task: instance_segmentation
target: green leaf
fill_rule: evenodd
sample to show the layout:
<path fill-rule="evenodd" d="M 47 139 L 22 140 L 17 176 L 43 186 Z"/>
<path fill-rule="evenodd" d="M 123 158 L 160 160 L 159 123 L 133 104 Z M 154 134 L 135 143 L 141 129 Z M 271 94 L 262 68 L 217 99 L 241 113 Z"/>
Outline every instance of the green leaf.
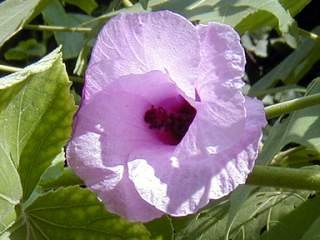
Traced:
<path fill-rule="evenodd" d="M 303 240 L 318 240 L 320 236 L 320 228 L 319 230 L 320 222 L 320 218 L 318 217 L 312 224 L 305 233 L 304 233 L 302 238 L 300 239 Z"/>
<path fill-rule="evenodd" d="M 274 104 L 274 100 L 277 100 L 275 101 L 279 102 L 286 96 L 290 93 L 292 95 L 291 93 L 294 93 L 294 97 L 297 93 L 302 94 L 304 94 L 306 90 L 304 87 L 299 86 L 295 84 L 291 84 L 279 87 L 269 88 L 265 90 L 257 91 L 253 92 L 256 97 L 261 97 L 261 98 L 267 95 L 274 95 L 274 97 L 272 100 L 272 104 Z M 286 99 L 289 100 L 291 99 Z"/>
<path fill-rule="evenodd" d="M 149 0 L 139 0 L 139 2 L 145 10 L 148 8 Z"/>
<path fill-rule="evenodd" d="M 303 77 L 312 67 L 320 58 L 320 45 L 313 40 L 309 39 L 305 39 L 298 47 L 295 51 L 288 56 L 278 65 L 257 82 L 250 88 L 249 94 L 253 96 L 260 91 L 266 90 L 268 88 L 272 87 L 281 81 L 286 84 L 295 84 L 299 82 Z M 313 31 L 318 34 L 320 33 L 320 27 L 318 27 Z"/>
<path fill-rule="evenodd" d="M 15 205 L 18 204 L 22 196 L 22 189 L 19 176 L 14 166 L 12 161 L 10 159 L 6 159 L 6 155 L 3 155 L 3 151 L 0 151 L 0 167 L 1 165 L 0 172 L 0 237 L 3 232 L 7 230 L 14 222 L 16 220 Z"/>
<path fill-rule="evenodd" d="M 258 31 L 251 34 L 247 33 L 242 36 L 241 39 L 242 45 L 249 51 L 253 52 L 256 56 L 263 57 L 263 58 L 267 57 L 268 36 L 268 32 L 261 30 L 262 31 Z"/>
<path fill-rule="evenodd" d="M 69 187 L 67 188 L 61 188 L 53 192 L 50 192 L 37 198 L 34 202 L 23 211 L 24 223 L 19 227 L 14 225 L 11 229 L 11 240 L 18 240 L 25 234 L 23 239 L 31 239 L 35 240 L 50 239 L 92 239 L 96 240 L 103 239 L 137 239 L 146 240 L 150 238 L 150 233 L 141 223 L 130 223 L 123 219 L 106 211 L 103 204 L 97 199 L 96 195 L 87 189 L 78 187 Z"/>
<path fill-rule="evenodd" d="M 157 219 L 145 224 L 145 226 L 149 231 L 151 234 L 151 239 L 154 240 L 168 240 L 173 239 L 173 229 L 171 223 L 171 219 L 170 217 L 165 215 L 159 219 Z"/>
<path fill-rule="evenodd" d="M 241 235 L 240 239 L 253 240 L 259 239 L 261 233 L 268 231 L 273 228 L 276 222 L 282 217 L 293 211 L 295 208 L 304 202 L 309 194 L 309 192 L 287 192 L 283 190 L 275 189 L 271 188 L 263 188 L 257 191 L 245 201 L 236 217 L 231 229 L 231 236 Z"/>
<path fill-rule="evenodd" d="M 303 0 L 296 3 L 298 1 L 284 0 L 262 0 L 258 1 L 242 0 L 232 0 L 228 1 L 220 0 L 195 1 L 191 0 L 182 1 L 178 0 L 167 1 L 159 0 L 148 0 L 148 6 L 152 11 L 165 10 L 170 10 L 178 13 L 186 17 L 195 22 L 206 23 L 210 21 L 214 21 L 229 24 L 235 28 L 242 34 L 247 31 L 253 31 L 265 26 L 277 26 L 283 34 L 292 33 L 290 34 L 295 34 L 295 23 L 292 17 L 303 9 L 311 0 Z M 131 7 L 106 14 L 101 18 L 97 19 L 103 21 L 121 12 L 140 12 L 144 10 L 140 2 Z M 292 16 L 288 13 L 291 12 Z"/>
<path fill-rule="evenodd" d="M 192 21 L 199 21 L 202 23 L 206 23 L 210 21 L 215 21 L 225 23 L 237 28 L 240 33 L 247 31 L 257 30 L 259 28 L 263 26 L 274 26 L 278 21 L 278 26 L 282 33 L 288 33 L 294 24 L 294 20 L 278 0 L 270 0 L 252 1 L 248 0 L 228 1 L 219 0 L 199 1 L 196 2 L 192 1 L 170 1 L 163 3 L 158 3 L 160 2 L 155 0 L 150 2 L 149 5 L 153 10 L 168 9 L 175 11 L 187 17 Z M 295 14 L 297 12 L 310 2 L 307 0 L 298 5 L 288 4 L 286 5 L 290 7 L 295 7 L 295 11 L 291 11 Z"/>
<path fill-rule="evenodd" d="M 39 4 L 40 0 L 26 0 L 22 1 L 18 0 L 8 0 L 0 3 L 0 46 L 11 37 L 20 30 L 21 30 L 22 26 L 26 23 L 33 13 L 38 4 Z"/>
<path fill-rule="evenodd" d="M 58 177 L 61 176 L 62 172 L 64 168 L 65 162 L 65 153 L 63 148 L 60 153 L 53 159 L 50 166 L 46 170 L 41 177 L 39 184 L 43 183 L 44 182 L 49 181 Z"/>
<path fill-rule="evenodd" d="M 224 236 L 225 230 L 225 226 L 227 218 L 227 212 L 229 208 L 229 201 L 225 201 L 221 203 L 201 212 L 200 215 L 192 219 L 191 221 L 187 221 L 187 225 L 182 228 L 178 225 L 178 229 L 174 226 L 176 233 L 175 240 L 190 240 L 211 239 L 220 240 Z"/>
<path fill-rule="evenodd" d="M 9 49 L 4 55 L 6 60 L 27 60 L 30 58 L 35 57 L 39 57 L 43 56 L 46 52 L 46 46 L 43 44 L 38 42 L 34 39 L 27 39 L 29 40 L 20 41 L 18 45 L 18 46 Z"/>
<path fill-rule="evenodd" d="M 74 5 L 78 7 L 88 14 L 90 15 L 92 12 L 92 11 L 96 9 L 98 5 L 97 4 L 95 0 L 64 0 L 64 2 L 69 4 Z"/>
<path fill-rule="evenodd" d="M 6 104 L 0 111 L 0 144 L 2 145 L 3 155 L 11 158 L 12 162 L 18 170 L 21 180 L 23 188 L 23 199 L 26 200 L 39 181 L 40 177 L 44 171 L 50 164 L 52 160 L 59 153 L 69 137 L 71 132 L 71 126 L 73 114 L 75 110 L 74 101 L 69 89 L 70 85 L 65 68 L 62 62 L 60 50 L 56 50 L 38 62 L 16 73 L 6 76 L 0 80 L 0 94 L 2 86 L 11 94 L 5 102 Z M 5 98 L 6 94 L 0 96 Z"/>
<path fill-rule="evenodd" d="M 316 149 L 320 152 L 320 138 L 319 134 L 320 130 L 320 105 L 315 106 L 306 108 L 302 110 L 294 112 L 290 118 L 286 136 L 287 140 L 296 143 Z M 317 78 L 308 86 L 306 95 L 311 95 L 320 92 L 320 78 Z"/>
<path fill-rule="evenodd" d="M 62 167 L 59 163 L 59 165 L 54 165 L 47 169 L 44 176 L 43 175 L 39 184 L 44 190 L 56 189 L 57 188 L 64 186 L 64 187 L 68 186 L 79 185 L 84 185 L 83 181 L 76 175 L 70 167 L 64 167 L 62 164 Z"/>
<path fill-rule="evenodd" d="M 295 16 L 296 15 L 305 7 L 312 1 L 310 0 L 302 0 L 298 1 L 286 0 L 280 0 L 280 3 L 290 12 L 291 16 Z"/>
<path fill-rule="evenodd" d="M 254 192 L 250 197 L 243 201 L 241 208 L 237 212 L 236 216 L 233 220 L 230 226 L 229 222 L 230 202 L 226 201 L 223 202 L 203 211 L 183 228 L 178 231 L 176 238 L 178 240 L 204 240 L 208 239 L 223 240 L 254 240 L 259 239 L 262 232 L 268 231 L 274 227 L 274 223 L 284 216 L 292 211 L 306 200 L 310 192 L 286 192 L 271 188 L 262 188 L 259 190 Z M 230 227 L 228 233 L 225 229 L 227 222 Z"/>
<path fill-rule="evenodd" d="M 311 233 L 307 233 L 307 231 L 310 227 L 310 226 L 314 228 L 313 223 L 319 222 L 320 208 L 320 197 L 317 197 L 310 199 L 301 205 L 289 214 L 280 219 L 276 226 L 268 232 L 264 234 L 261 238 L 261 240 L 272 240 L 276 239 L 287 240 L 301 240 L 304 234 L 307 236 Z M 313 238 L 304 238 L 309 240 Z"/>
<path fill-rule="evenodd" d="M 79 53 L 77 59 L 75 67 L 73 71 L 74 74 L 79 76 L 83 76 L 85 71 L 87 67 L 87 63 L 90 55 L 92 46 L 91 41 L 86 41 L 83 47 Z M 92 37 L 93 39 L 93 36 Z"/>
<path fill-rule="evenodd" d="M 72 14 L 66 13 L 62 5 L 58 0 L 54 0 L 43 10 L 42 14 L 45 21 L 47 23 L 50 25 L 66 26 L 71 27 L 77 26 L 81 23 L 92 18 L 86 15 L 80 14 Z M 63 49 L 63 58 L 68 59 L 77 57 L 85 42 L 85 34 L 77 32 L 54 32 L 55 40 L 56 38 L 57 43 L 62 45 Z"/>
<path fill-rule="evenodd" d="M 40 192 L 52 190 L 64 186 L 80 185 L 84 185 L 83 181 L 74 173 L 70 167 L 65 167 L 65 155 L 64 151 L 60 151 L 62 152 L 52 161 L 51 165 L 44 173 L 41 177 L 41 178 L 38 185 L 39 185 L 40 189 L 39 190 Z"/>
<path fill-rule="evenodd" d="M 46 131 L 39 122 L 47 116 L 49 116 L 46 108 L 43 108 L 47 101 L 51 102 L 53 97 L 49 89 L 59 86 L 58 82 L 67 78 L 59 79 L 59 73 L 53 73 L 59 69 L 51 67 L 61 55 L 56 51 L 38 63 L 34 64 L 19 72 L 7 76 L 0 79 L 0 172 L 0 235 L 12 224 L 16 217 L 14 206 L 19 203 L 22 196 L 22 188 L 17 170 L 19 163 L 24 162 L 25 165 L 31 165 L 33 174 L 28 179 L 22 175 L 22 179 L 27 181 L 24 183 L 31 185 L 33 181 L 37 181 L 42 173 L 41 169 L 45 167 L 47 161 L 51 161 L 50 156 L 54 151 L 54 146 L 50 148 L 51 154 L 43 154 L 44 160 L 41 167 L 37 165 L 37 161 L 41 160 L 41 156 L 38 155 L 42 153 L 41 143 L 34 142 L 36 137 L 40 137 L 43 135 L 34 136 L 35 133 L 42 129 L 44 135 L 51 134 L 51 130 Z M 30 151 L 35 150 L 34 157 L 24 155 L 25 150 Z M 53 144 L 52 137 L 47 137 L 47 144 Z M 24 189 L 26 194 L 28 194 L 27 189 Z M 61 61 L 57 65 L 62 66 Z M 67 101 L 65 104 L 70 105 Z M 35 165 L 30 164 L 35 162 Z"/>
<path fill-rule="evenodd" d="M 260 164 L 266 164 L 270 163 L 275 155 L 280 152 L 283 147 L 290 143 L 294 143 L 299 144 L 310 147 L 320 153 L 320 139 L 319 135 L 320 127 L 320 108 L 319 104 L 314 106 L 310 107 L 291 113 L 288 118 L 282 121 L 278 120 L 276 124 L 272 127 L 268 137 L 265 142 L 262 150 L 258 158 L 257 163 Z M 311 83 L 307 89 L 306 95 L 310 95 L 320 92 L 320 78 L 317 78 Z"/>
<path fill-rule="evenodd" d="M 294 147 L 280 153 L 275 156 L 272 162 L 272 164 L 276 165 L 280 165 L 286 167 L 301 167 L 316 164 L 320 162 L 320 152 L 313 148 L 304 146 L 297 146 L 299 147 Z"/>
<path fill-rule="evenodd" d="M 241 208 L 245 202 L 256 188 L 255 186 L 241 185 L 231 193 L 230 198 L 230 206 L 228 215 L 228 219 L 226 225 L 226 238 L 228 238 L 233 224 Z"/>
<path fill-rule="evenodd" d="M 7 150 L 7 148 L 0 138 L 0 237 L 6 230 L 6 229 L 12 225 L 16 219 L 16 215 L 14 207 L 18 204 L 22 196 L 22 187 L 20 183 L 20 178 L 16 169 L 11 155 Z M 0 96 L 7 95 L 8 101 L 14 91 L 10 91 L 2 88 L 1 83 L 0 84 Z M 0 111 L 0 127 L 6 120 L 1 115 L 1 108 Z"/>

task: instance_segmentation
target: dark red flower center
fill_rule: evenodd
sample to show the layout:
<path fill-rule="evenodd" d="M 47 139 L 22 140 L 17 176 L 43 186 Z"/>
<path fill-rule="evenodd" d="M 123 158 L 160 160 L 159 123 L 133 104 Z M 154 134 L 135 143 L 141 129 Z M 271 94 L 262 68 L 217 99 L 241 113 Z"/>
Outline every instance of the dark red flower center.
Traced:
<path fill-rule="evenodd" d="M 156 107 L 153 105 L 146 111 L 144 116 L 144 120 L 149 126 L 149 128 L 155 130 L 160 140 L 167 144 L 173 145 L 177 145 L 182 139 L 185 135 L 196 114 L 196 109 L 191 106 L 188 102 L 184 100 L 183 104 L 179 104 L 179 106 L 175 107 L 173 111 L 169 112 L 164 108 L 160 106 L 161 107 Z"/>

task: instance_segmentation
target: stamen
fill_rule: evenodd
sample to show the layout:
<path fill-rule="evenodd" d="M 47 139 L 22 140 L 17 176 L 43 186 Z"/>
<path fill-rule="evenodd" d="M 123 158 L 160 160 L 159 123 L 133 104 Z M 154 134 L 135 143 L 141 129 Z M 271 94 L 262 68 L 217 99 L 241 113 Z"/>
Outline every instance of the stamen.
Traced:
<path fill-rule="evenodd" d="M 162 141 L 168 144 L 173 145 L 177 145 L 182 139 L 185 135 L 196 114 L 196 110 L 186 101 L 178 106 L 174 112 L 169 113 L 162 107 L 156 107 L 152 104 L 151 108 L 146 111 L 144 117 L 144 121 L 148 124 L 150 129 L 157 130 Z"/>
<path fill-rule="evenodd" d="M 164 108 L 160 107 L 156 108 L 152 105 L 150 109 L 146 111 L 145 115 L 144 116 L 144 121 L 149 124 L 149 128 L 154 129 L 160 129 L 166 126 L 166 122 L 168 120 L 168 116 L 166 111 Z"/>

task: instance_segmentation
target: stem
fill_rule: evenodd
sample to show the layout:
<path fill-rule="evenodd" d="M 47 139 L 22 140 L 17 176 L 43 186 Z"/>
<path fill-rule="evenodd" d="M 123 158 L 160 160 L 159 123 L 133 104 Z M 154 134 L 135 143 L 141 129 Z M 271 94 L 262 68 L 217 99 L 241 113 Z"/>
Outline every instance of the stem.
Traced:
<path fill-rule="evenodd" d="M 128 7 L 132 7 L 133 5 L 131 1 L 129 0 L 122 0 L 123 5 L 128 8 Z"/>
<path fill-rule="evenodd" d="M 92 28 L 84 27 L 75 27 L 57 26 L 40 25 L 36 25 L 26 24 L 24 27 L 24 29 L 42 31 L 48 31 L 65 32 L 91 32 L 92 30 Z"/>
<path fill-rule="evenodd" d="M 275 167 L 256 165 L 253 171 L 249 176 L 246 183 L 251 185 L 268 186 L 285 188 L 298 189 L 311 190 L 320 191 L 320 171 L 312 169 L 300 169 L 280 167 Z"/>
<path fill-rule="evenodd" d="M 22 68 L 15 67 L 11 66 L 3 65 L 0 64 L 0 71 L 7 72 L 11 72 L 9 73 L 16 72 L 22 69 Z"/>
<path fill-rule="evenodd" d="M 276 104 L 266 107 L 265 110 L 268 119 L 270 119 L 279 116 L 282 114 L 291 112 L 297 110 L 301 109 L 315 105 L 320 104 L 320 93 L 316 94 L 315 94 L 296 99 Z"/>
<path fill-rule="evenodd" d="M 319 43 L 320 43 L 320 36 L 317 34 L 307 31 L 303 29 L 300 28 L 298 29 L 300 34 L 305 37 L 309 38 Z"/>

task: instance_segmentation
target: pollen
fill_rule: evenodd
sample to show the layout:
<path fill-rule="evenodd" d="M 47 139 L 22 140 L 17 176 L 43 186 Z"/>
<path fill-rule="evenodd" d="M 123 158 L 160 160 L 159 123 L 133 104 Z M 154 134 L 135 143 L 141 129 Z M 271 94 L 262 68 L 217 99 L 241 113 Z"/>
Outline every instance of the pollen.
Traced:
<path fill-rule="evenodd" d="M 184 102 L 178 106 L 174 108 L 174 111 L 168 111 L 162 106 L 157 107 L 153 105 L 146 111 L 144 115 L 144 119 L 145 123 L 147 123 L 149 128 L 156 131 L 158 136 L 162 142 L 172 145 L 176 145 L 180 143 L 182 139 L 185 135 L 196 114 L 196 110 L 186 101 L 184 99 Z"/>

